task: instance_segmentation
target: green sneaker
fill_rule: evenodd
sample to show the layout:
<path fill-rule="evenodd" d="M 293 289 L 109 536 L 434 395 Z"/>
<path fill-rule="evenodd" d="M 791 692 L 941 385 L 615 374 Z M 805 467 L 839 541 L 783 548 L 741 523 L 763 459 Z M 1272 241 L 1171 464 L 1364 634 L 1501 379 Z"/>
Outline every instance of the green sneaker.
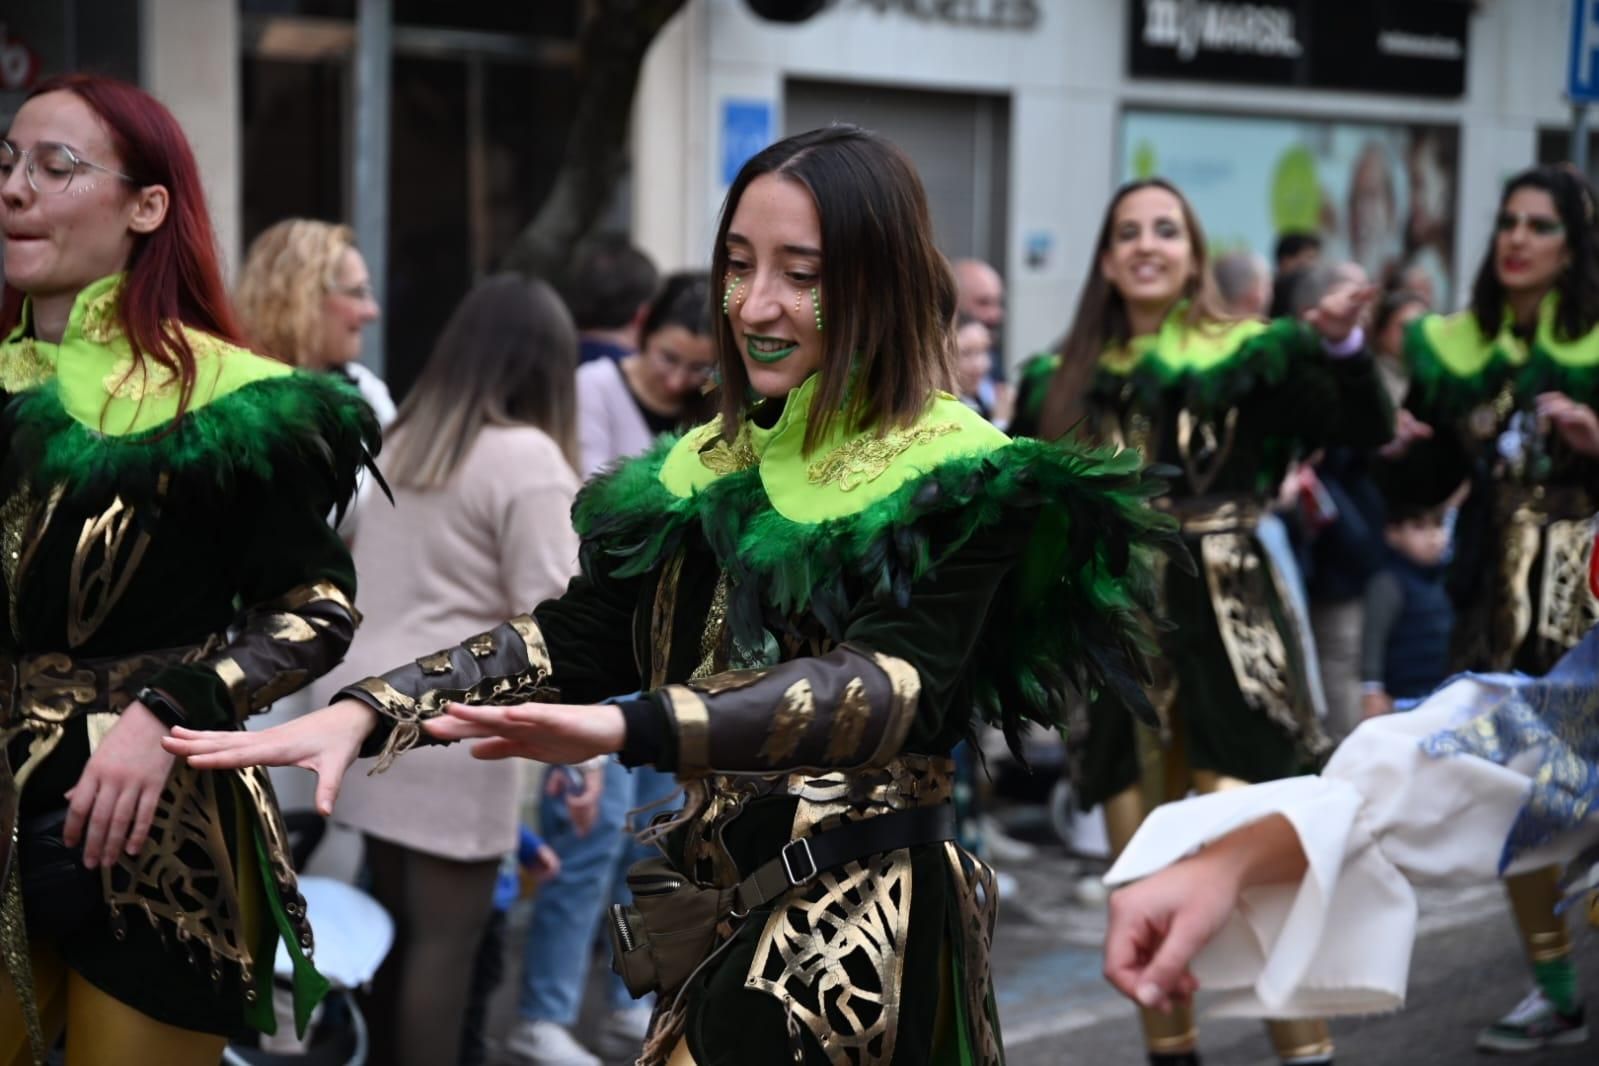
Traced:
<path fill-rule="evenodd" d="M 1480 1032 L 1475 1043 L 1479 1050 L 1512 1053 L 1533 1051 L 1549 1046 L 1563 1046 L 1585 1043 L 1589 1035 L 1582 1006 L 1569 1014 L 1559 1012 L 1540 989 L 1535 988 L 1518 1006 L 1498 1021 Z"/>

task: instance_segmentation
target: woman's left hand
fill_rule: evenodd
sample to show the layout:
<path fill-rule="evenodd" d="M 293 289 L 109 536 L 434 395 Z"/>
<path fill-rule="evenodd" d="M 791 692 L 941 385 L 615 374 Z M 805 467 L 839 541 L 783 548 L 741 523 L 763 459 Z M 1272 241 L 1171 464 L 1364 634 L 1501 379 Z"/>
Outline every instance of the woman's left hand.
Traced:
<path fill-rule="evenodd" d="M 621 710 L 613 705 L 577 706 L 543 703 L 529 703 L 505 706 L 472 706 L 453 702 L 446 705 L 446 714 L 428 720 L 423 726 L 431 736 L 441 740 L 482 739 L 471 748 L 475 758 L 490 759 L 517 757 L 552 763 L 576 764 L 594 757 L 619 751 L 625 739 L 625 726 Z"/>
<path fill-rule="evenodd" d="M 1363 315 L 1378 293 L 1377 286 L 1368 284 L 1347 284 L 1336 286 L 1324 296 L 1317 306 L 1304 313 L 1304 320 L 1320 333 L 1326 341 L 1335 344 L 1344 342 L 1360 323 Z"/>
<path fill-rule="evenodd" d="M 76 784 L 66 794 L 69 804 L 63 835 L 64 844 L 72 848 L 82 841 L 83 863 L 88 869 L 115 864 L 123 853 L 136 856 L 144 844 L 175 756 L 163 749 L 162 738 L 168 736 L 168 727 L 137 700 L 126 707 L 90 756 Z"/>
<path fill-rule="evenodd" d="M 1593 408 L 1578 402 L 1560 392 L 1548 392 L 1538 396 L 1536 401 L 1538 414 L 1550 421 L 1565 444 L 1577 453 L 1590 458 L 1599 458 L 1599 418 Z"/>

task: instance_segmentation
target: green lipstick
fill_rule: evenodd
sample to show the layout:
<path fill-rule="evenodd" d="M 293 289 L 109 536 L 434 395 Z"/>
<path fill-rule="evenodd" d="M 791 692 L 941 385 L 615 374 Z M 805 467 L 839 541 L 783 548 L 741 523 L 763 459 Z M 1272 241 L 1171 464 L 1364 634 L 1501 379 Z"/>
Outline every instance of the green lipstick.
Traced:
<path fill-rule="evenodd" d="M 791 342 L 780 348 L 756 347 L 759 342 L 781 342 L 781 338 L 771 338 L 754 335 L 746 335 L 746 351 L 751 359 L 764 364 L 771 364 L 779 362 L 791 355 L 797 349 L 798 345 Z"/>

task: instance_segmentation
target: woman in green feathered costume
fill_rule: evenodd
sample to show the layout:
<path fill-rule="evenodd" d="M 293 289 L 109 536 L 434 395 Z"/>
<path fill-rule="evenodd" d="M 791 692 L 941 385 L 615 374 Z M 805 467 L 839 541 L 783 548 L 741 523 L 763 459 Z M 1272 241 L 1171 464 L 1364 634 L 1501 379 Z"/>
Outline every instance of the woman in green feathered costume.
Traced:
<path fill-rule="evenodd" d="M 1282 553 L 1268 546 L 1270 510 L 1288 466 L 1326 444 L 1377 446 L 1391 437 L 1391 412 L 1356 322 L 1371 292 L 1356 286 L 1335 290 L 1302 321 L 1236 321 L 1220 313 L 1208 274 L 1204 236 L 1190 206 L 1175 186 L 1154 178 L 1122 185 L 1107 208 L 1078 309 L 1060 353 L 1036 358 L 1024 368 L 1013 431 L 1053 440 L 1067 435 L 1119 445 L 1173 470 L 1173 493 L 1160 504 L 1176 516 L 1197 568 L 1168 568 L 1163 578 L 1163 659 L 1153 693 L 1163 732 L 1146 735 L 1096 703 L 1088 708 L 1087 738 L 1074 765 L 1074 786 L 1084 808 L 1104 803 L 1113 850 L 1120 851 L 1153 804 L 1201 791 L 1294 775 L 1313 763 L 1326 746 L 1317 718 L 1304 620 L 1291 601 L 1293 575 L 1278 565 Z M 1180 1008 L 1169 1015 L 1145 1011 L 1144 1026 L 1151 1063 L 1196 1063 L 1193 1013 Z M 1328 1062 L 1333 1048 L 1322 1022 L 1272 1023 L 1273 1042 L 1284 1062 Z"/>
<path fill-rule="evenodd" d="M 1495 235 L 1475 278 L 1470 308 L 1450 316 L 1424 316 L 1409 327 L 1404 355 L 1411 378 L 1398 445 L 1450 485 L 1470 476 L 1471 494 L 1458 519 L 1450 584 L 1456 603 L 1455 664 L 1462 669 L 1515 669 L 1542 675 L 1599 620 L 1599 605 L 1587 581 L 1599 485 L 1599 264 L 1593 191 L 1574 170 L 1542 165 L 1514 175 L 1504 188 L 1495 223 Z M 1549 869 L 1507 879 L 1507 889 L 1538 987 L 1520 1005 L 1478 1035 L 1479 1048 L 1522 1052 L 1587 1038 L 1566 922 L 1554 913 L 1559 870 Z"/>
<path fill-rule="evenodd" d="M 637 987 L 661 992 L 642 1062 L 711 1066 L 799 1061 L 820 1064 L 995 1064 L 1003 1061 L 988 957 L 996 898 L 991 872 L 953 843 L 950 749 L 985 720 L 1013 734 L 1028 721 L 1060 729 L 1071 693 L 1097 697 L 1126 713 L 1142 708 L 1142 628 L 1151 559 L 1170 523 L 1147 506 L 1154 487 L 1136 457 L 1007 439 L 944 390 L 952 380 L 954 284 L 933 242 L 922 186 L 904 155 L 874 134 L 841 125 L 784 140 L 751 158 L 730 188 L 713 256 L 723 410 L 719 418 L 590 483 L 575 505 L 583 568 L 565 595 L 461 645 L 351 686 L 331 708 L 267 734 L 183 734 L 170 745 L 198 766 L 293 763 L 317 770 L 323 806 L 359 749 L 386 761 L 420 739 L 480 738 L 477 755 L 573 762 L 604 752 L 676 772 L 688 792 L 684 812 L 654 829 L 668 856 L 629 875 L 637 913 L 613 912 L 619 967 Z"/>
<path fill-rule="evenodd" d="M 351 560 L 324 517 L 347 499 L 377 439 L 374 419 L 354 391 L 321 376 L 306 376 L 245 350 L 226 300 L 193 154 L 170 112 L 140 89 L 102 77 L 71 75 L 45 81 L 21 106 L 0 146 L 0 217 L 5 233 L 5 301 L 0 313 L 0 582 L 0 940 L 0 1064 L 40 1063 L 64 1031 L 69 1063 L 213 1065 L 229 1034 L 276 1027 L 271 1003 L 275 952 L 281 938 L 295 961 L 299 1025 L 326 986 L 307 961 L 312 945 L 273 793 L 261 770 L 203 771 L 177 761 L 160 744 L 173 725 L 229 729 L 338 662 L 356 626 Z"/>

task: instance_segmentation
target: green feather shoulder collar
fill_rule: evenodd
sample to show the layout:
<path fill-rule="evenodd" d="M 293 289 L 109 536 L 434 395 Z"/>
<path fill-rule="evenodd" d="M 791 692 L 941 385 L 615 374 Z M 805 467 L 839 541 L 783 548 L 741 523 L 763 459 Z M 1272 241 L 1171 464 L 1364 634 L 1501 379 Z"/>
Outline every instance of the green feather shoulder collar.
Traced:
<path fill-rule="evenodd" d="M 1550 390 L 1565 392 L 1581 402 L 1592 404 L 1599 399 L 1599 328 L 1575 340 L 1564 340 L 1557 336 L 1558 295 L 1550 292 L 1540 304 L 1538 322 L 1530 343 L 1514 333 L 1508 312 L 1497 336 L 1486 337 L 1474 313 L 1468 310 L 1449 315 L 1426 314 L 1411 324 L 1406 331 L 1404 353 L 1414 383 L 1426 400 L 1458 412 L 1488 400 L 1508 382 L 1520 396 Z"/>
<path fill-rule="evenodd" d="M 92 283 L 78 294 L 59 344 L 30 337 L 31 304 L 25 302 L 21 321 L 0 347 L 0 388 L 13 395 L 52 383 L 62 406 L 78 423 L 111 437 L 142 433 L 168 424 L 176 414 L 179 400 L 178 382 L 151 360 L 134 361 L 116 311 L 123 275 L 113 275 Z M 197 377 L 188 408 L 194 411 L 253 382 L 290 375 L 292 369 L 196 329 L 180 327 L 196 358 Z"/>
<path fill-rule="evenodd" d="M 1134 338 L 1121 348 L 1109 348 L 1101 358 L 1093 388 L 1100 395 L 1132 396 L 1145 406 L 1156 404 L 1160 392 L 1175 387 L 1184 388 L 1186 405 L 1203 410 L 1232 407 L 1259 386 L 1277 384 L 1285 379 L 1296 360 L 1319 353 L 1320 341 L 1308 326 L 1287 317 L 1266 322 L 1250 320 L 1194 326 L 1185 321 L 1185 305 L 1179 304 L 1166 318 L 1157 335 Z"/>
<path fill-rule="evenodd" d="M 1018 562 L 995 595 L 994 622 L 974 655 L 975 699 L 983 718 L 1012 732 L 1022 719 L 1062 727 L 1068 692 L 1106 694 L 1135 712 L 1150 713 L 1140 685 L 1148 617 L 1156 599 L 1152 553 L 1163 548 L 1179 554 L 1171 521 L 1148 504 L 1164 486 L 1148 474 L 1138 453 L 1008 438 L 965 421 L 965 406 L 939 398 L 902 439 L 864 434 L 831 442 L 806 463 L 784 440 L 803 426 L 748 427 L 730 444 L 709 426 L 668 441 L 583 487 L 573 510 L 586 568 L 600 558 L 617 579 L 648 575 L 667 565 L 691 535 L 702 536 L 729 580 L 728 622 L 739 647 L 760 648 L 772 618 L 811 614 L 838 640 L 863 596 L 907 604 L 913 584 L 963 548 L 978 532 L 1010 518 L 1029 530 Z M 869 461 L 847 450 L 856 441 L 890 441 L 888 452 L 868 451 Z M 956 430 L 919 433 L 948 423 Z"/>

